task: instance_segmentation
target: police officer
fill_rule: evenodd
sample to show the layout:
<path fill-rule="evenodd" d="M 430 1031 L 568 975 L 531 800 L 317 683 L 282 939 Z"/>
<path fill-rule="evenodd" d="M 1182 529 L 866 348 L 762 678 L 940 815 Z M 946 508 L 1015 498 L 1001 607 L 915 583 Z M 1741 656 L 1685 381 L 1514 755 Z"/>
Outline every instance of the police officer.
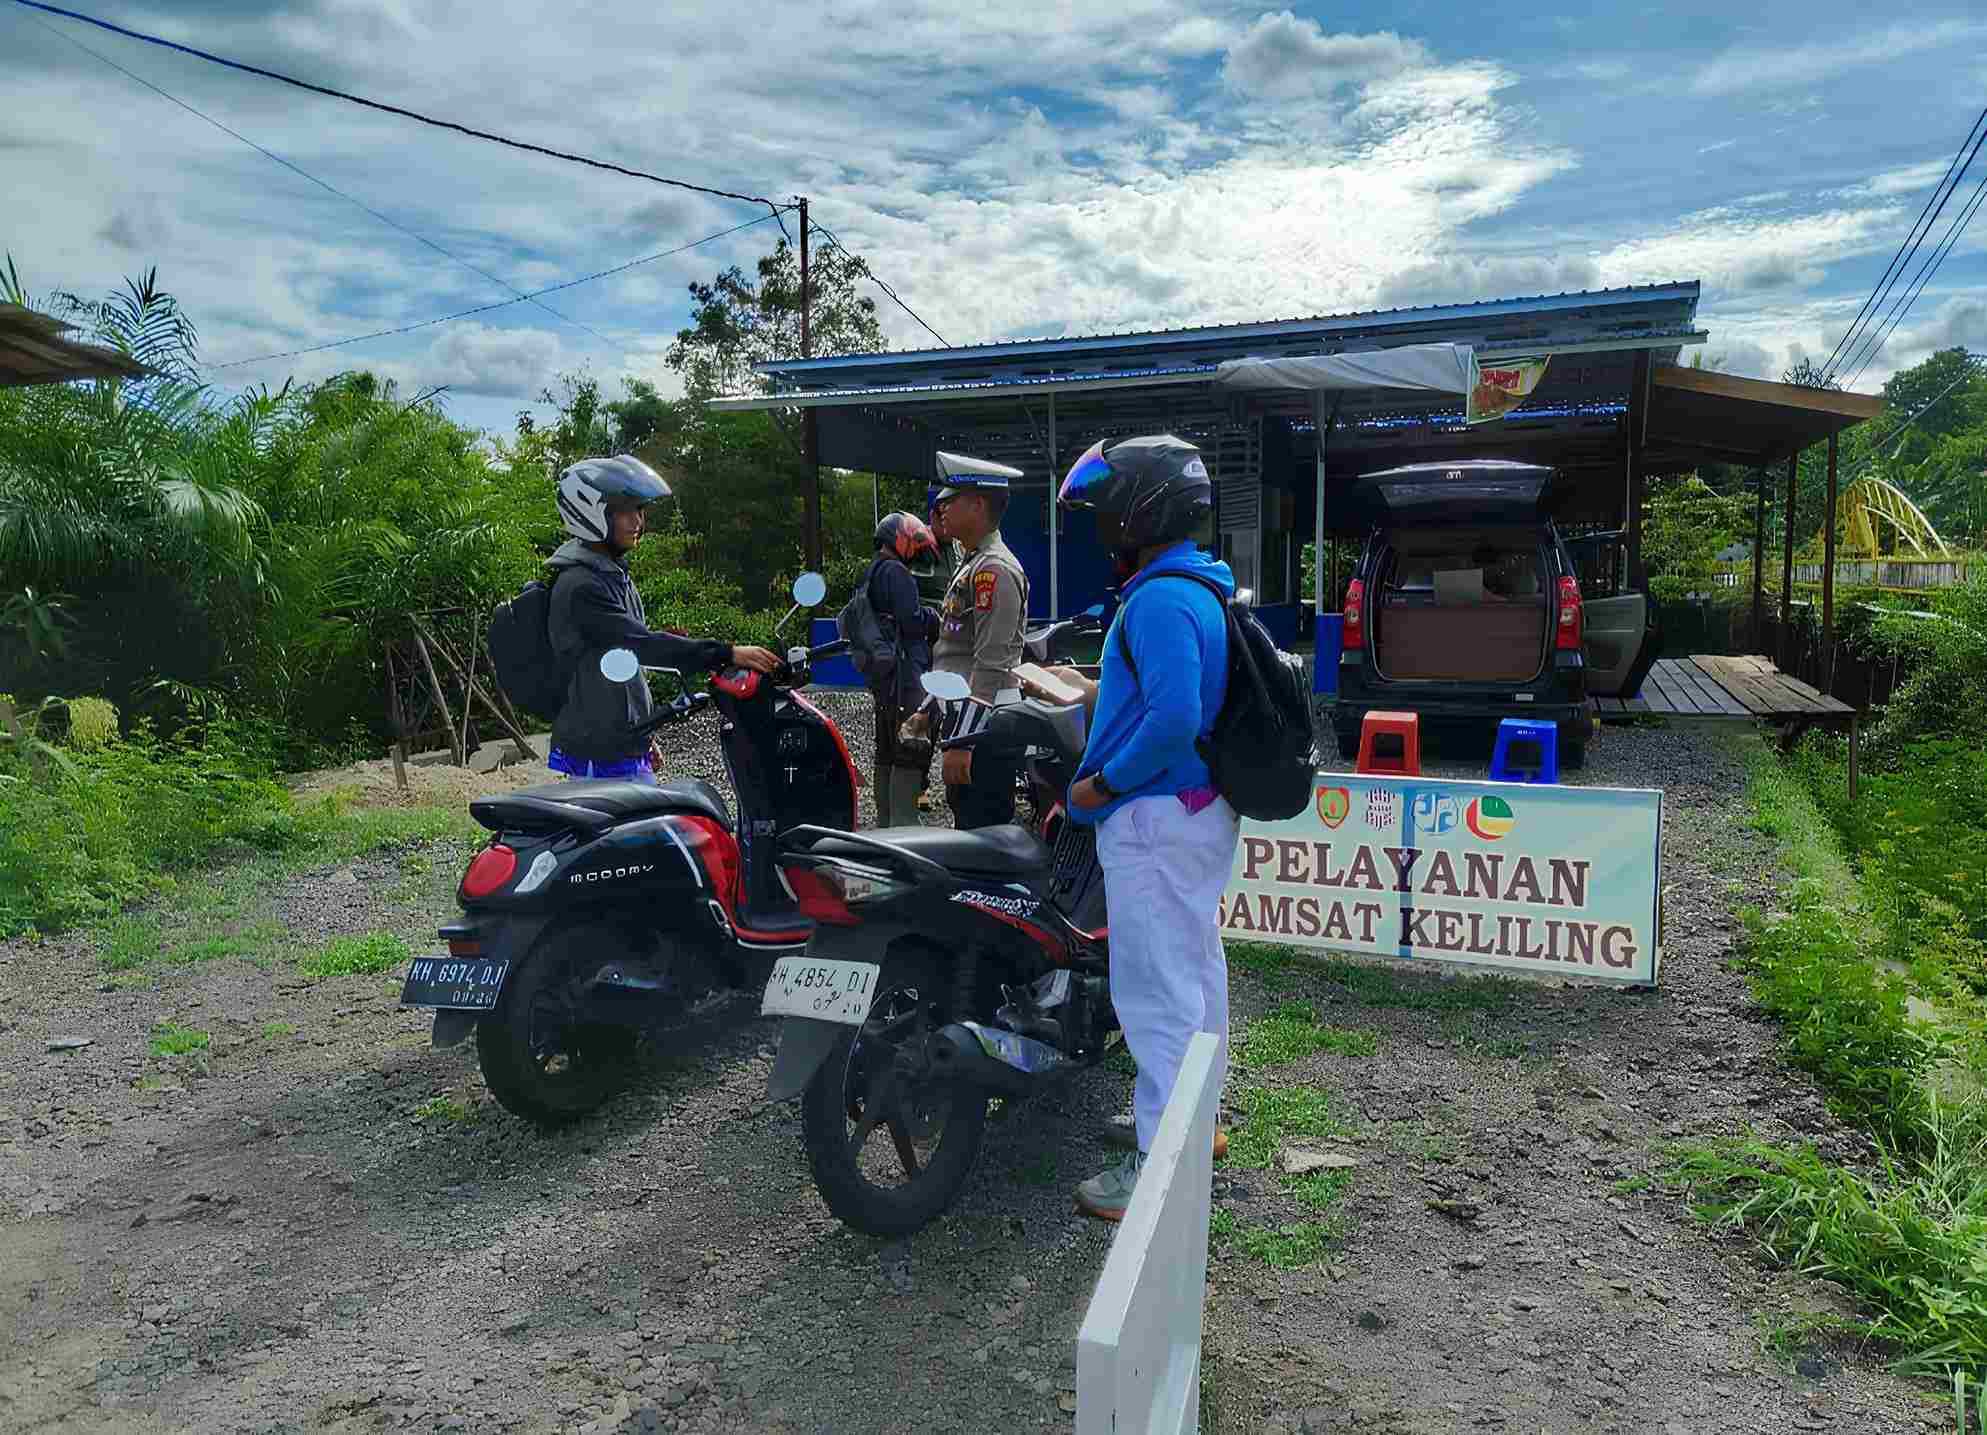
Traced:
<path fill-rule="evenodd" d="M 940 632 L 933 646 L 933 668 L 967 678 L 975 698 L 998 706 L 1022 697 L 1014 671 L 1023 659 L 1022 635 L 1028 604 L 1028 580 L 1019 561 L 1003 541 L 998 529 L 1009 499 L 1009 478 L 1020 476 L 1019 471 L 983 461 L 940 454 L 946 484 L 933 504 L 939 537 L 959 543 L 965 558 L 948 588 L 940 612 Z M 956 827 L 970 830 L 1013 820 L 1015 763 L 961 749 L 943 754 L 943 776 Z"/>

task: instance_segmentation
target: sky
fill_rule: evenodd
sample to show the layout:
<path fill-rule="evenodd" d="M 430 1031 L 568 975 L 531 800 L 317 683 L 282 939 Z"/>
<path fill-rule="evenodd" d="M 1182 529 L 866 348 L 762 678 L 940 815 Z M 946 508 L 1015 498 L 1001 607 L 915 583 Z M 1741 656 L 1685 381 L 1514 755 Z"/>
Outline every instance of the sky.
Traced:
<path fill-rule="evenodd" d="M 71 9 L 233 58 L 532 142 L 748 195 L 797 196 L 950 344 L 1302 316 L 1696 279 L 1707 353 L 1732 372 L 1775 378 L 1798 357 L 1826 358 L 1891 259 L 1987 98 L 1987 13 L 1976 0 L 1707 4 L 1465 7 L 1426 0 L 1285 9 L 1213 0 L 823 0 L 803 5 L 577 3 L 551 8 L 536 0 L 72 0 Z M 444 407 L 467 424 L 506 432 L 560 374 L 587 370 L 613 394 L 630 374 L 680 392 L 662 357 L 690 311 L 687 284 L 762 255 L 778 236 L 770 221 L 544 299 L 313 354 L 236 363 L 435 318 L 684 246 L 767 212 L 488 144 L 291 88 L 0 0 L 0 241 L 29 289 L 99 295 L 152 266 L 199 326 L 207 377 L 221 393 L 367 366 L 411 392 L 445 384 Z M 1855 389 L 1955 343 L 1987 350 L 1987 217 L 1971 225 Z M 874 288 L 892 348 L 937 342 Z M 236 131 L 341 197 L 125 76 L 107 60 Z M 1936 232 L 1987 174 L 1984 149 Z"/>

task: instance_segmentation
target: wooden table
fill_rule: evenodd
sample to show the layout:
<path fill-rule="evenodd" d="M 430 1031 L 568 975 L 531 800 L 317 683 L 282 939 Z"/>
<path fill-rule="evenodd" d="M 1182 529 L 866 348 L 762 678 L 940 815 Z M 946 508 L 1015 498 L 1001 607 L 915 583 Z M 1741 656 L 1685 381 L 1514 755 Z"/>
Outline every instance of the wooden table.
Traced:
<path fill-rule="evenodd" d="M 1846 723 L 1849 735 L 1849 792 L 1853 800 L 1858 786 L 1860 712 L 1856 709 L 1779 670 L 1764 658 L 1753 656 L 1701 656 L 1656 661 L 1637 695 L 1628 698 L 1608 697 L 1592 699 L 1601 721 L 1620 720 L 1643 714 L 1682 718 L 1768 721 L 1782 725 L 1788 743 L 1817 722 Z"/>

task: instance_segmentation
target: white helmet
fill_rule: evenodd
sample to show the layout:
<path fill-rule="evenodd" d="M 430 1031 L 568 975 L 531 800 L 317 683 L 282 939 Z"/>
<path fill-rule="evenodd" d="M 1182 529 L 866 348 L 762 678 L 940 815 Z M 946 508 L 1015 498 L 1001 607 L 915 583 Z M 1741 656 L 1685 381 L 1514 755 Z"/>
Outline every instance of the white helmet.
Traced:
<path fill-rule="evenodd" d="M 627 455 L 580 460 L 563 470 L 559 477 L 557 503 L 565 530 L 584 542 L 605 542 L 610 530 L 608 511 L 612 506 L 642 506 L 672 496 L 667 483 L 640 459 Z"/>

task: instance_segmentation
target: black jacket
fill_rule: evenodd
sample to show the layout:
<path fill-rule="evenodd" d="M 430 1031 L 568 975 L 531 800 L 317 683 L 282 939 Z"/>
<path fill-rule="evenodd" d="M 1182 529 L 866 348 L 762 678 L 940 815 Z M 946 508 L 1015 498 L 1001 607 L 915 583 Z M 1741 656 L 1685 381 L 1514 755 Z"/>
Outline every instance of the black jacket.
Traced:
<path fill-rule="evenodd" d="M 912 574 L 901 560 L 888 556 L 878 556 L 866 576 L 870 602 L 887 637 L 894 639 L 903 658 L 889 672 L 872 674 L 871 690 L 881 699 L 914 709 L 925 700 L 920 678 L 932 668 L 931 640 L 935 632 L 935 617 L 924 605 Z"/>
<path fill-rule="evenodd" d="M 572 539 L 548 561 L 555 573 L 548 620 L 550 642 L 568 679 L 566 701 L 553 725 L 553 744 L 575 760 L 603 763 L 638 757 L 648 750 L 648 734 L 636 735 L 631 730 L 654 717 L 654 705 L 644 674 L 623 683 L 612 683 L 598 671 L 601 654 L 614 647 L 630 647 L 643 664 L 680 669 L 685 674 L 716 669 L 728 661 L 732 645 L 721 641 L 686 638 L 649 630 L 640 596 L 623 562 L 605 556 Z"/>

